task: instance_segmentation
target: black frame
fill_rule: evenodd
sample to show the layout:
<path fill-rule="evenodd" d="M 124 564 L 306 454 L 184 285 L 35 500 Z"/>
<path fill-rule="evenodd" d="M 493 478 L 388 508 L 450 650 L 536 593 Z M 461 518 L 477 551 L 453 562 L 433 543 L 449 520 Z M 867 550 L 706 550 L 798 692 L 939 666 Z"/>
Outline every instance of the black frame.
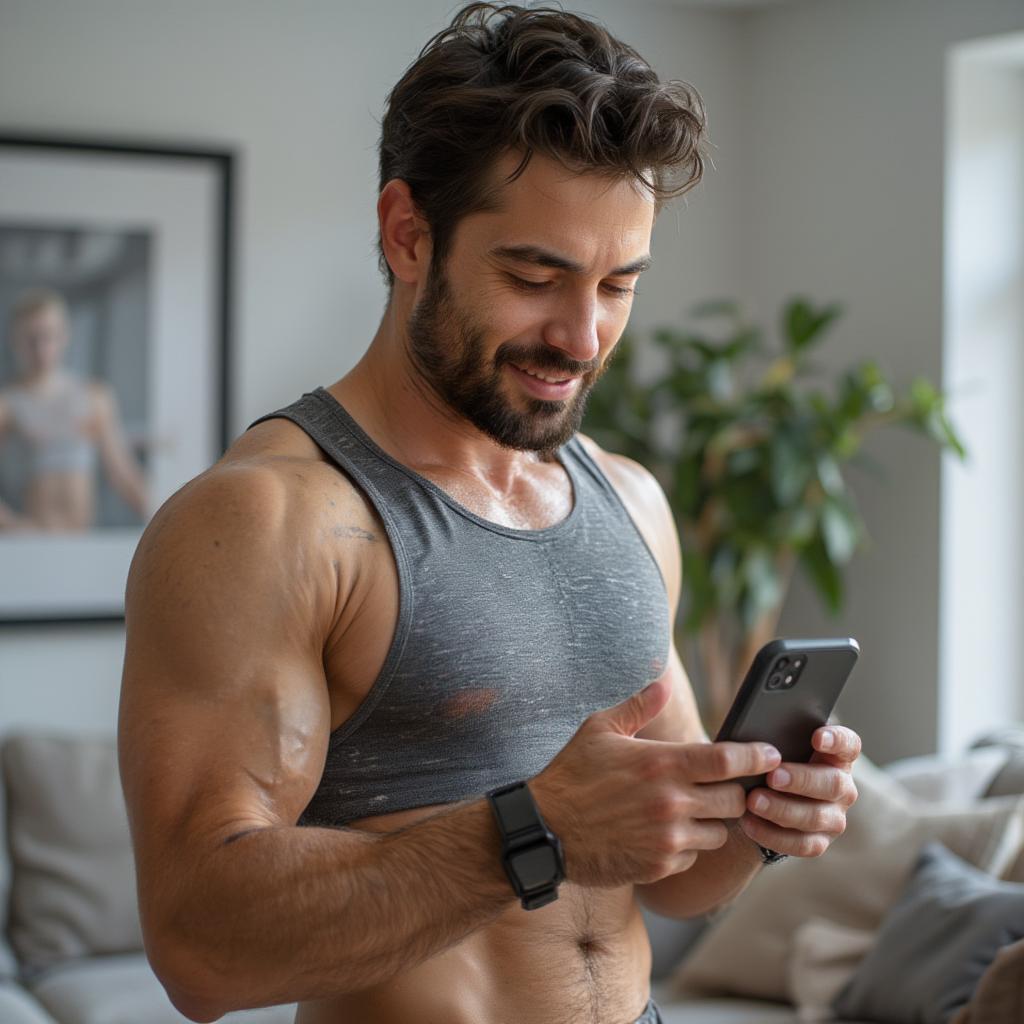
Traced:
<path fill-rule="evenodd" d="M 122 155 L 127 161 L 137 157 L 178 161 L 195 161 L 209 165 L 215 176 L 219 259 L 214 286 L 213 302 L 217 312 L 217 331 L 220 341 L 214 388 L 219 400 L 218 455 L 226 450 L 230 441 L 232 402 L 230 379 L 234 341 L 234 326 L 236 202 L 236 180 L 239 162 L 237 149 L 133 138 L 94 137 L 78 135 L 55 135 L 0 129 L 0 149 L 54 150 Z M 83 614 L 70 611 L 65 614 L 46 616 L 0 618 L 0 627 L 51 626 L 61 624 L 105 623 L 124 622 L 125 614 Z"/>

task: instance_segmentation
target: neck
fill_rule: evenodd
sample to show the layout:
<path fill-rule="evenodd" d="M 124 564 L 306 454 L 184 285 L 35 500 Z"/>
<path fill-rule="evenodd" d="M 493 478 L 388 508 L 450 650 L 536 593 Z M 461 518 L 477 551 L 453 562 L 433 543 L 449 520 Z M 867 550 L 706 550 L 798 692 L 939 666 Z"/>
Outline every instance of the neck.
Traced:
<path fill-rule="evenodd" d="M 412 469 L 441 465 L 483 480 L 495 491 L 510 489 L 515 479 L 543 460 L 537 452 L 506 449 L 448 406 L 422 377 L 409 357 L 404 325 L 408 317 L 393 297 L 366 353 L 351 371 L 327 389 L 384 450 Z"/>

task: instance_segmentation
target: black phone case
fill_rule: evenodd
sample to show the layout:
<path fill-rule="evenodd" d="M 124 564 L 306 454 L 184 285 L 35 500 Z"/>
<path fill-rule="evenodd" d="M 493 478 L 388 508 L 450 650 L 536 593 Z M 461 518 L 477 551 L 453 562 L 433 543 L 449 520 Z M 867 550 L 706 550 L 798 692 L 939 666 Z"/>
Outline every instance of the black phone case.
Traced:
<path fill-rule="evenodd" d="M 715 739 L 744 742 L 759 741 L 770 743 L 778 749 L 784 762 L 808 762 L 814 753 L 811 738 L 815 730 L 827 722 L 859 654 L 859 646 L 853 638 L 818 639 L 783 639 L 779 638 L 765 645 L 757 654 Z M 778 659 L 784 655 L 791 659 L 797 655 L 805 657 L 806 661 L 794 685 L 787 689 L 767 689 L 767 684 Z M 765 783 L 765 775 L 737 779 L 747 791 Z"/>

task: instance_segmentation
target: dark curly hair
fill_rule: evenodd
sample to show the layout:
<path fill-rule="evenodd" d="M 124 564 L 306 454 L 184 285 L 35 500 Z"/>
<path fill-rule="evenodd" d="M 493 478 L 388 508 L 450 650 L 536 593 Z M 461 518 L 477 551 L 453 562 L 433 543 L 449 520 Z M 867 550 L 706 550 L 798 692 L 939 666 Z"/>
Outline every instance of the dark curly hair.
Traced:
<path fill-rule="evenodd" d="M 458 220 L 473 213 L 498 208 L 501 185 L 516 180 L 537 151 L 576 171 L 634 178 L 655 197 L 656 210 L 697 183 L 703 174 L 706 116 L 702 99 L 692 87 L 680 81 L 662 82 L 639 54 L 592 20 L 557 8 L 474 2 L 460 9 L 449 26 L 431 38 L 388 95 L 379 146 L 379 191 L 393 178 L 403 179 L 431 230 L 433 266 L 444 264 Z M 494 184 L 488 175 L 496 159 L 508 149 L 524 154 L 506 183 Z M 379 266 L 391 289 L 394 279 L 378 235 Z"/>

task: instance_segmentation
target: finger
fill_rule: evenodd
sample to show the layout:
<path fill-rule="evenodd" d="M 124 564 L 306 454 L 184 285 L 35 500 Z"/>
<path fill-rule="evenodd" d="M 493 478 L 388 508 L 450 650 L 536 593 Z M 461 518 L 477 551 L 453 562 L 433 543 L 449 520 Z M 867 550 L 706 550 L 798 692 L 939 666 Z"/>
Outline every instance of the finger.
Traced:
<path fill-rule="evenodd" d="M 817 857 L 824 853 L 829 847 L 834 836 L 817 833 L 800 832 L 782 827 L 748 813 L 739 820 L 740 827 L 745 834 L 755 842 L 774 851 L 798 857 Z"/>
<path fill-rule="evenodd" d="M 722 822 L 692 819 L 683 831 L 681 850 L 715 850 L 721 848 L 728 840 L 728 829 Z"/>
<path fill-rule="evenodd" d="M 834 766 L 822 764 L 806 764 L 786 762 L 766 776 L 766 781 L 770 789 L 818 800 L 840 803 L 848 807 L 854 803 L 858 795 L 855 783 L 849 772 Z"/>
<path fill-rule="evenodd" d="M 747 793 L 739 783 L 724 782 L 701 784 L 695 788 L 695 797 L 694 816 L 700 818 L 732 819 L 739 818 L 747 808 Z"/>
<path fill-rule="evenodd" d="M 842 833 L 846 826 L 846 818 L 844 809 L 836 804 L 779 794 L 763 788 L 757 788 L 748 795 L 747 808 L 759 817 L 782 827 L 808 833 L 822 833 L 834 836 Z"/>
<path fill-rule="evenodd" d="M 769 744 L 759 743 L 740 743 L 727 741 L 678 745 L 680 771 L 683 777 L 694 782 L 720 782 L 768 772 L 781 763 L 781 754 Z"/>
<path fill-rule="evenodd" d="M 812 744 L 817 756 L 821 755 L 828 763 L 841 764 L 852 764 L 861 753 L 862 743 L 860 736 L 850 728 L 834 725 L 826 725 L 816 730 L 812 736 Z"/>

